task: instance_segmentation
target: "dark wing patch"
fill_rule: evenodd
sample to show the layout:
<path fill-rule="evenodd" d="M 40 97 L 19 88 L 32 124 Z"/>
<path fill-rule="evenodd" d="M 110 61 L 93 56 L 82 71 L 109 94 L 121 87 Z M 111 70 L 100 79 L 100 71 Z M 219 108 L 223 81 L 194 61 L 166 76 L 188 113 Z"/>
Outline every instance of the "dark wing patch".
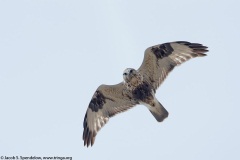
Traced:
<path fill-rule="evenodd" d="M 98 91 L 96 91 L 94 96 L 90 102 L 89 107 L 92 111 L 97 112 L 100 108 L 101 110 L 103 106 L 106 102 L 106 100 L 104 96 L 101 92 L 97 90 Z"/>
<path fill-rule="evenodd" d="M 155 91 L 165 79 L 170 72 L 174 69 L 174 67 L 179 65 L 187 61 L 192 58 L 206 56 L 205 52 L 208 52 L 207 47 L 202 45 L 203 44 L 196 43 L 192 43 L 185 41 L 177 41 L 175 42 L 171 42 L 157 45 L 150 47 L 145 50 L 144 59 L 142 64 L 138 70 L 151 85 L 152 85 Z"/>
<path fill-rule="evenodd" d="M 173 49 L 170 45 L 169 43 L 164 43 L 166 44 L 162 44 L 158 46 L 153 46 L 151 49 L 151 50 L 155 55 L 158 59 L 161 59 L 168 56 L 172 53 Z"/>

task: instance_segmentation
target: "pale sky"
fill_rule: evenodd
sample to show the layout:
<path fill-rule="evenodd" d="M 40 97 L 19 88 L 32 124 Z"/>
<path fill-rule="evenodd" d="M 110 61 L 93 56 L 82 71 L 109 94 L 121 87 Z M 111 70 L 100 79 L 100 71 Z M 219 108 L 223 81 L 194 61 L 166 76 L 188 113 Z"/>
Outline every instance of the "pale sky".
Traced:
<path fill-rule="evenodd" d="M 239 68 L 238 63 L 240 56 L 238 48 L 240 40 L 240 1 L 234 0 L 223 1 L 211 0 L 180 0 L 168 1 L 152 0 L 142 1 L 104 0 L 100 1 L 60 0 L 0 0 L 0 131 L 0 156 L 47 156 L 72 157 L 76 160 L 121 160 L 126 159 L 177 160 L 223 160 L 227 159 L 236 160 L 240 159 L 240 115 L 239 93 L 240 87 Z M 201 43 L 209 47 L 208 57 L 194 59 L 174 69 L 157 92 L 157 97 L 169 113 L 169 117 L 162 123 L 158 123 L 145 106 L 140 105 L 128 111 L 111 118 L 98 134 L 94 146 L 89 148 L 83 146 L 82 136 L 83 128 L 82 124 L 86 110 L 93 94 L 100 84 L 115 84 L 122 81 L 122 73 L 125 68 L 131 67 L 137 69 L 142 62 L 145 48 L 158 44 L 177 40 Z"/>

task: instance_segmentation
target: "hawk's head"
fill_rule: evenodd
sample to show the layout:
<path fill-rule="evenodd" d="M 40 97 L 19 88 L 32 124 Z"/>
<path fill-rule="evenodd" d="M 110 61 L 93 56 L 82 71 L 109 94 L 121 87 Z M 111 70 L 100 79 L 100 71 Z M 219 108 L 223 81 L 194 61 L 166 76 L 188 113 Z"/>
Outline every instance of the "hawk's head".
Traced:
<path fill-rule="evenodd" d="M 138 86 L 138 85 L 142 83 L 143 79 L 139 72 L 136 70 L 132 68 L 128 68 L 126 69 L 125 69 L 123 73 L 123 77 L 125 85 L 127 85 L 128 88 L 134 88 Z"/>
<path fill-rule="evenodd" d="M 137 72 L 135 69 L 131 68 L 128 68 L 124 70 L 123 74 L 123 78 L 126 83 L 130 82 L 135 76 L 136 78 Z"/>

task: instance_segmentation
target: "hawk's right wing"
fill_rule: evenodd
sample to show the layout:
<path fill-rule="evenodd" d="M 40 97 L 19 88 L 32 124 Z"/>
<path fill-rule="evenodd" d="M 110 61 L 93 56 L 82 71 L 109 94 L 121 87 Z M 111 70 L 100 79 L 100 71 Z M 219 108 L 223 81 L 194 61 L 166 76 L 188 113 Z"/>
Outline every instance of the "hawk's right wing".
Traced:
<path fill-rule="evenodd" d="M 150 47 L 145 50 L 144 60 L 143 60 L 142 64 L 138 70 L 143 76 L 144 74 L 144 78 L 149 81 L 150 85 L 151 83 L 153 87 L 156 90 L 165 79 L 169 73 L 169 72 L 173 70 L 175 66 L 177 66 L 187 61 L 192 58 L 206 56 L 204 53 L 208 51 L 206 46 L 203 46 L 202 44 L 186 42 L 184 41 L 175 41 L 177 42 L 173 42 L 161 44 Z"/>
<path fill-rule="evenodd" d="M 84 145 L 87 145 L 87 148 L 90 144 L 92 145 L 94 144 L 95 138 L 97 133 L 107 122 L 109 118 L 132 107 L 137 104 L 139 103 L 132 99 L 132 93 L 131 93 L 127 91 L 125 85 L 122 83 L 120 83 L 116 85 L 102 85 L 98 87 L 98 88 L 95 92 L 90 102 L 87 110 L 85 116 L 83 124 L 84 129 L 83 134 Z"/>

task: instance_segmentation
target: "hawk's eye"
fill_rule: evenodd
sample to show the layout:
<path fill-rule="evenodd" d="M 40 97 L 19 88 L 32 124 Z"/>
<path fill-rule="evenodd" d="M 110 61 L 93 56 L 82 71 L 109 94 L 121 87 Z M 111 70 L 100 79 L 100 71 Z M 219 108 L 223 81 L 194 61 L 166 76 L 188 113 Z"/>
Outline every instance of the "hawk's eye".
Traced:
<path fill-rule="evenodd" d="M 131 69 L 130 72 L 131 73 L 134 71 Z"/>
<path fill-rule="evenodd" d="M 127 74 L 128 73 L 124 73 L 122 74 L 126 76 Z"/>

